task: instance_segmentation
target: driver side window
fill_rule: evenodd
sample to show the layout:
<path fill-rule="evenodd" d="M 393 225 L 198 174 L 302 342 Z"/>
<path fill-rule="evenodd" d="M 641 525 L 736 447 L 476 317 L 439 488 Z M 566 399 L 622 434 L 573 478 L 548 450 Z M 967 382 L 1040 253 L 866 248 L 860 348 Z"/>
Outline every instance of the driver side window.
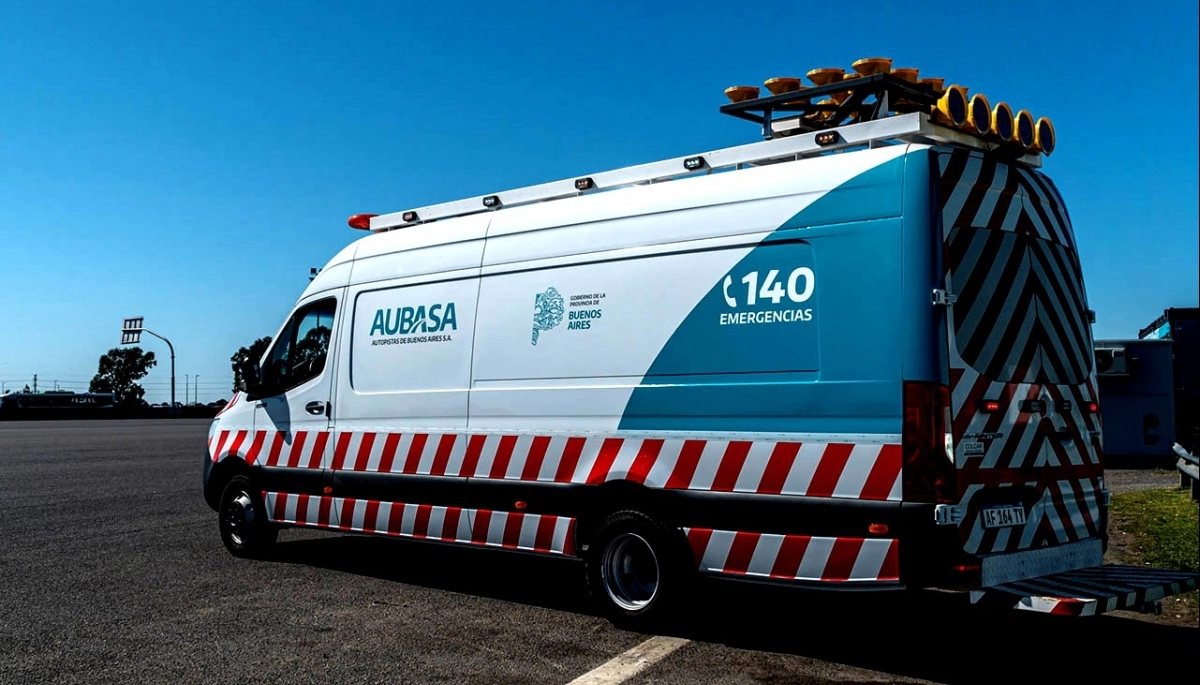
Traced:
<path fill-rule="evenodd" d="M 324 368 L 330 340 L 336 306 L 336 301 L 331 298 L 309 304 L 295 313 L 269 352 L 262 370 L 262 380 L 266 395 L 274 395 L 284 392 L 320 375 Z"/>

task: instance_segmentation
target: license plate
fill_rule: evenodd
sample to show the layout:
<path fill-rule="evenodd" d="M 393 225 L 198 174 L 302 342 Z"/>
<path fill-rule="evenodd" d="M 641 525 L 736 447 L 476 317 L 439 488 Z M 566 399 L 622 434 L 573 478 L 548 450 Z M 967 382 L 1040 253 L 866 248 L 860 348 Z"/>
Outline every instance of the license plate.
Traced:
<path fill-rule="evenodd" d="M 1021 525 L 1026 522 L 1026 515 L 1023 506 L 1007 506 L 1005 507 L 997 507 L 987 508 L 982 510 L 984 528 L 994 528 Z"/>

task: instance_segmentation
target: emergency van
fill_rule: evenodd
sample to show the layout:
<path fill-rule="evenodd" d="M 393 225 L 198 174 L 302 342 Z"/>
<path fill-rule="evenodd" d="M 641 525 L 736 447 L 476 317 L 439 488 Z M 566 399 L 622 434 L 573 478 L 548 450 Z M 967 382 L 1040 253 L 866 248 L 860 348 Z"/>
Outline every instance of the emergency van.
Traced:
<path fill-rule="evenodd" d="M 969 590 L 973 601 L 1071 615 L 1141 607 L 1196 586 L 1196 574 L 1103 565 L 1107 505 L 1088 304 L 1067 205 L 1040 165 L 1055 146 L 1052 123 L 904 69 L 870 58 L 842 69 L 814 69 L 807 87 L 796 78 L 771 79 L 766 97 L 752 87 L 731 87 L 724 112 L 762 125 L 760 142 L 391 214 L 351 216 L 350 225 L 370 232 L 334 256 L 312 280 L 261 360 L 246 360 L 242 388 L 211 425 L 203 489 L 228 550 L 238 556 L 265 556 L 281 527 L 299 526 L 581 558 L 590 591 L 605 616 L 634 624 L 652 620 L 687 598 L 688 581 L 702 573 L 808 587 L 864 590 L 945 587 Z"/>

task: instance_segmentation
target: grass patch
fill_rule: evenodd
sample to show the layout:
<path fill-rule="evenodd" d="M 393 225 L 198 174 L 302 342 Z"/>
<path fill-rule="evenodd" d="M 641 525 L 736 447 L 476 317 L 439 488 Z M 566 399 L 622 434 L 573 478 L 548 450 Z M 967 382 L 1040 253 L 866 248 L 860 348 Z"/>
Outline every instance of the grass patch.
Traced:
<path fill-rule="evenodd" d="M 1136 558 L 1133 562 L 1154 567 L 1196 571 L 1200 566 L 1200 513 L 1188 490 L 1174 488 L 1162 490 L 1150 490 L 1117 494 L 1112 495 L 1111 512 L 1113 523 L 1132 536 L 1131 551 Z M 1185 602 L 1193 609 L 1200 605 L 1197 591 L 1185 595 Z"/>
<path fill-rule="evenodd" d="M 1200 565 L 1200 516 L 1197 505 L 1183 489 L 1151 490 L 1118 494 L 1112 496 L 1112 513 L 1121 519 L 1126 530 L 1134 536 L 1136 551 L 1142 556 L 1142 561 L 1150 566 L 1195 571 Z"/>

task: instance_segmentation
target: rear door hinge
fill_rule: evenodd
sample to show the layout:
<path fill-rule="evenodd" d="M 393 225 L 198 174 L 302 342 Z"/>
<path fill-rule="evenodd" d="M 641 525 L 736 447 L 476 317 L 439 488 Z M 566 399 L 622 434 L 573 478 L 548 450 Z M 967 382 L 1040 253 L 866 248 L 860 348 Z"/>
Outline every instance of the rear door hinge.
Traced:
<path fill-rule="evenodd" d="M 957 295 L 947 290 L 941 289 L 934 289 L 932 292 L 932 304 L 936 306 L 951 306 L 957 301 Z"/>

